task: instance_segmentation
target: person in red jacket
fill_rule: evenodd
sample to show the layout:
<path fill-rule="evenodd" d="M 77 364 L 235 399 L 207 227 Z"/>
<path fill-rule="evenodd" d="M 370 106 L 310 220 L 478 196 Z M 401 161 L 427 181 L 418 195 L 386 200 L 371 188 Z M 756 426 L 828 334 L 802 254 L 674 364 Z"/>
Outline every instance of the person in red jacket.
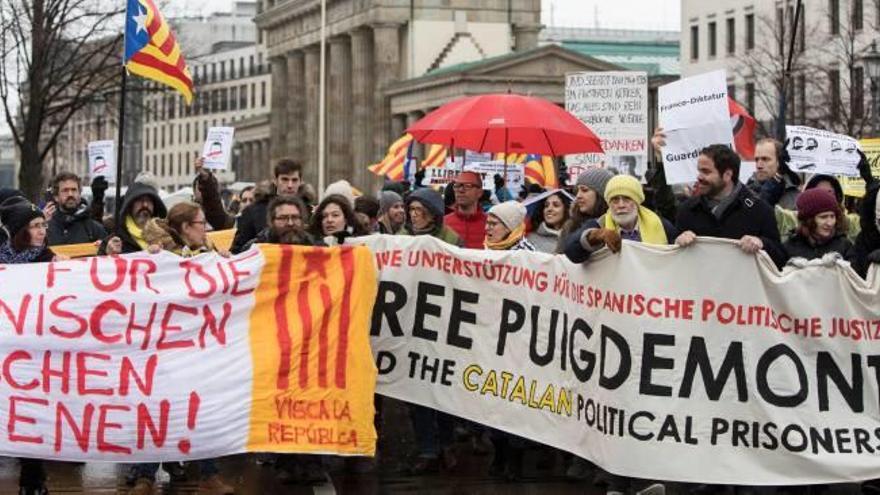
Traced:
<path fill-rule="evenodd" d="M 453 206 L 453 212 L 446 215 L 444 219 L 444 224 L 455 232 L 461 239 L 465 248 L 476 249 L 482 249 L 485 235 L 485 227 L 487 216 L 482 210 L 479 203 L 483 193 L 482 180 L 478 173 L 467 171 L 460 174 L 452 185 L 455 197 L 455 202 Z"/>

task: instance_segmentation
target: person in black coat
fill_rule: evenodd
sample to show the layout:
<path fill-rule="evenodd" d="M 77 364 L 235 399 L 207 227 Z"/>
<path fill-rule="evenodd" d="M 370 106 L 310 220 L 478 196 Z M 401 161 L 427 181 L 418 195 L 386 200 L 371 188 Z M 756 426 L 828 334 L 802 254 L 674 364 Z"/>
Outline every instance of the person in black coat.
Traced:
<path fill-rule="evenodd" d="M 274 178 L 273 183 L 274 193 L 261 198 L 251 205 L 244 209 L 238 219 L 236 233 L 230 250 L 234 254 L 242 252 L 246 244 L 266 228 L 267 211 L 270 201 L 276 196 L 292 196 L 297 194 L 302 183 L 301 177 L 302 173 L 302 168 L 301 164 L 291 159 L 285 158 L 278 161 L 274 168 Z"/>
<path fill-rule="evenodd" d="M 142 229 L 150 219 L 156 217 L 163 219 L 168 212 L 157 191 L 152 185 L 136 181 L 128 189 L 122 200 L 120 220 L 121 225 L 116 226 L 115 232 L 103 242 L 99 249 L 99 254 L 122 254 L 136 252 L 146 249 L 147 244 L 142 235 Z"/>
<path fill-rule="evenodd" d="M 107 233 L 102 224 L 94 219 L 94 209 L 81 196 L 81 180 L 77 175 L 69 172 L 61 172 L 52 179 L 51 184 L 53 199 L 43 211 L 52 212 L 46 215 L 50 217 L 48 224 L 48 242 L 50 246 L 88 243 L 92 243 L 106 237 Z M 103 190 L 99 194 L 103 199 Z M 99 181 L 95 181 L 95 187 Z"/>
<path fill-rule="evenodd" d="M 877 196 L 880 189 L 880 182 L 875 181 L 869 185 L 861 204 L 860 215 L 861 231 L 849 258 L 855 271 L 864 278 L 871 264 L 880 264 L 880 215 L 878 211 L 878 205 Z"/>
<path fill-rule="evenodd" d="M 849 257 L 852 249 L 852 243 L 846 238 L 847 226 L 843 212 L 833 193 L 823 189 L 814 188 L 805 191 L 799 195 L 796 201 L 799 224 L 784 245 L 787 255 L 791 258 L 804 258 L 808 260 L 823 257 L 826 253 L 835 252 L 845 258 Z"/>
<path fill-rule="evenodd" d="M 726 145 L 715 144 L 702 149 L 698 158 L 698 195 L 688 199 L 679 206 L 675 226 L 682 232 L 675 241 L 684 248 L 695 242 L 697 236 L 708 236 L 737 240 L 740 247 L 745 253 L 754 254 L 762 250 L 767 252 L 779 269 L 786 264 L 787 256 L 781 243 L 773 209 L 739 182 L 740 157 Z"/>

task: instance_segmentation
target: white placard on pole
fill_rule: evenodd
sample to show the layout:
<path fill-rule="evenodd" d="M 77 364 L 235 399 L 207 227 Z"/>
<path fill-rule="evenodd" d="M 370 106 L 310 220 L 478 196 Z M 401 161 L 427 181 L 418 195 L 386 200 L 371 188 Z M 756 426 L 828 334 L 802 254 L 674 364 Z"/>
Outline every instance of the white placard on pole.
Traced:
<path fill-rule="evenodd" d="M 116 183 L 116 162 L 115 143 L 113 140 L 91 141 L 88 145 L 89 175 L 92 179 L 98 176 L 104 176 L 108 183 Z"/>
<path fill-rule="evenodd" d="M 206 169 L 219 170 L 225 170 L 229 168 L 234 135 L 234 128 L 230 127 L 213 127 L 209 128 L 203 150 L 204 166 Z"/>

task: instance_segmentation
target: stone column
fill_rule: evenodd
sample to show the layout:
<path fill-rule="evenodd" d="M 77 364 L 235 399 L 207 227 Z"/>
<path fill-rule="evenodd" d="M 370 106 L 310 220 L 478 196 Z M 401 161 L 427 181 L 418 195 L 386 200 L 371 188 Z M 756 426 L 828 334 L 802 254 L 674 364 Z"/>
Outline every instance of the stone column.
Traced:
<path fill-rule="evenodd" d="M 266 164 L 263 168 L 263 176 L 270 178 L 274 175 L 272 174 L 273 166 L 270 159 L 270 139 L 264 139 L 259 142 L 261 142 L 261 146 L 262 162 Z"/>
<path fill-rule="evenodd" d="M 400 134 L 392 134 L 392 121 L 389 102 L 384 93 L 388 86 L 399 79 L 400 63 L 399 25 L 394 23 L 379 23 L 373 25 L 374 43 L 374 64 L 375 96 L 373 146 L 374 158 L 378 158 L 384 155 L 392 141 L 400 136 Z M 379 184 L 378 179 L 372 184 Z"/>
<path fill-rule="evenodd" d="M 271 83 L 272 87 L 270 117 L 270 135 L 272 154 L 273 157 L 283 157 L 286 153 L 287 121 L 287 112 L 286 112 L 288 89 L 288 76 L 287 61 L 286 57 L 274 57 L 270 59 L 271 69 Z"/>
<path fill-rule="evenodd" d="M 422 112 L 414 111 L 406 114 L 406 128 L 408 128 L 414 124 L 423 117 Z M 425 151 L 427 148 L 426 146 L 416 142 L 413 149 L 413 155 L 419 158 L 419 163 L 426 158 Z"/>
<path fill-rule="evenodd" d="M 360 187 L 367 187 L 372 174 L 365 168 L 376 161 L 373 150 L 374 94 L 373 65 L 373 47 L 372 32 L 367 28 L 360 28 L 351 32 L 351 47 L 352 67 L 351 71 L 352 87 L 352 101 L 351 144 L 353 171 L 352 177 L 353 183 Z"/>
<path fill-rule="evenodd" d="M 302 159 L 304 167 L 304 179 L 317 187 L 318 173 L 318 122 L 319 106 L 320 50 L 318 45 L 312 45 L 305 48 L 304 63 L 305 87 L 305 110 L 304 129 L 305 140 L 304 153 Z"/>
<path fill-rule="evenodd" d="M 304 55 L 302 51 L 297 50 L 287 54 L 288 82 L 289 93 L 287 97 L 287 154 L 296 160 L 303 160 L 304 156 L 305 141 L 305 86 Z"/>
<path fill-rule="evenodd" d="M 329 55 L 327 109 L 328 155 L 327 167 L 328 173 L 327 180 L 328 184 L 341 179 L 351 180 L 353 168 L 351 147 L 352 125 L 352 65 L 351 49 L 348 37 L 342 36 L 329 39 Z"/>
<path fill-rule="evenodd" d="M 538 47 L 539 35 L 542 25 L 513 25 L 512 27 L 514 35 L 514 50 L 520 52 L 530 50 Z"/>

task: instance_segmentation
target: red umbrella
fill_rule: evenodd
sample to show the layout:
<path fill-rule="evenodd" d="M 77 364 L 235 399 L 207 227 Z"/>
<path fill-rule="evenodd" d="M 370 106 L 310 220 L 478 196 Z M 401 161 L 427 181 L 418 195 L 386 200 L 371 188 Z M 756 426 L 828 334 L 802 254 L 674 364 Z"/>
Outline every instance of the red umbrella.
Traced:
<path fill-rule="evenodd" d="M 428 114 L 407 130 L 418 142 L 445 145 L 452 148 L 460 148 L 480 152 L 529 153 L 554 156 L 576 153 L 603 152 L 599 138 L 583 123 L 567 111 L 544 99 L 511 94 L 494 94 L 461 98 L 449 103 Z"/>

